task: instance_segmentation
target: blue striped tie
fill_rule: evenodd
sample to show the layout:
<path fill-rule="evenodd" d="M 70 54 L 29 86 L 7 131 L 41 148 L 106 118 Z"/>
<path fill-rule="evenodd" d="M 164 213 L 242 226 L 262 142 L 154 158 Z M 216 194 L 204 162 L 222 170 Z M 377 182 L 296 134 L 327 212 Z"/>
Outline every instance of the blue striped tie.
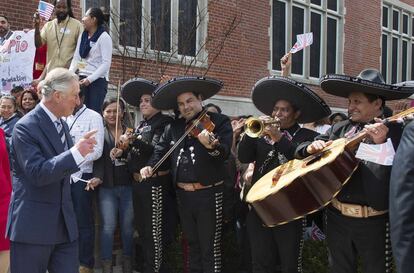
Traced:
<path fill-rule="evenodd" d="M 56 120 L 55 122 L 56 128 L 58 132 L 59 138 L 60 136 L 61 141 L 64 146 L 64 150 L 67 150 L 67 144 L 65 134 L 62 123 L 60 120 Z"/>

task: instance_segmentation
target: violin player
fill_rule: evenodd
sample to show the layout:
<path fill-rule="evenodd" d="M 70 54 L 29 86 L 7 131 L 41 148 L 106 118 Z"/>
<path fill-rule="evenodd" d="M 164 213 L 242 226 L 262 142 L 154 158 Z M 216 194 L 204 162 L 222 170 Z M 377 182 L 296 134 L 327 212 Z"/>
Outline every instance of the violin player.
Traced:
<path fill-rule="evenodd" d="M 256 162 L 253 173 L 252 180 L 252 185 L 270 171 L 294 158 L 295 149 L 301 143 L 312 139 L 318 134 L 311 130 L 300 127 L 299 123 L 306 123 L 318 120 L 330 114 L 330 109 L 323 100 L 312 91 L 302 84 L 286 77 L 276 76 L 270 76 L 259 80 L 253 88 L 251 96 L 253 103 L 258 110 L 268 117 L 260 117 L 264 120 L 279 119 L 279 127 L 274 124 L 264 125 L 263 133 L 255 137 L 251 137 L 246 133 L 240 141 L 238 151 L 238 159 L 243 163 L 249 163 Z M 306 225 L 306 219 L 300 219 L 273 227 L 266 227 L 253 207 L 248 213 L 246 223 L 248 236 L 251 244 L 252 262 L 252 273 L 273 273 L 279 260 L 281 272 L 286 273 L 293 273 L 302 272 L 301 265 L 301 255 L 303 243 L 303 232 Z M 290 55 L 286 54 L 281 61 L 283 72 L 288 68 Z"/>
<path fill-rule="evenodd" d="M 128 151 L 128 167 L 134 178 L 133 189 L 134 221 L 139 234 L 139 240 L 140 248 L 143 252 L 143 273 L 160 272 L 166 272 L 165 257 L 164 251 L 167 244 L 171 240 L 167 235 L 173 233 L 167 222 L 171 218 L 170 215 L 176 215 L 171 211 L 175 202 L 171 193 L 171 178 L 169 170 L 169 164 L 165 164 L 150 178 L 143 181 L 139 172 L 142 167 L 146 166 L 149 159 L 165 128 L 172 120 L 172 118 L 162 113 L 151 105 L 151 94 L 156 88 L 158 84 L 154 82 L 141 78 L 133 78 L 126 82 L 122 87 L 121 93 L 124 100 L 129 104 L 138 107 L 143 119 L 135 130 L 135 132 L 125 139 L 121 137 L 123 144 Z"/>
<path fill-rule="evenodd" d="M 341 190 L 326 209 L 327 241 L 331 256 L 331 272 L 338 273 L 357 273 L 358 255 L 362 262 L 363 273 L 377 273 L 392 272 L 391 251 L 388 222 L 388 207 L 389 185 L 391 166 L 386 166 L 371 162 L 362 159 Z M 320 151 L 329 145 L 331 141 L 341 138 L 351 138 L 361 131 L 365 131 L 367 135 L 363 141 L 369 144 L 381 144 L 386 142 L 390 137 L 396 150 L 401 134 L 401 125 L 395 124 L 385 125 L 376 118 L 382 118 L 386 100 L 394 100 L 406 98 L 413 93 L 414 89 L 406 87 L 398 87 L 386 84 L 380 72 L 374 69 L 365 69 L 356 77 L 341 75 L 327 75 L 321 78 L 321 88 L 327 93 L 348 99 L 348 119 L 335 124 L 324 134 L 316 137 L 314 141 L 303 143 L 297 148 L 296 157 L 302 158 Z"/>
<path fill-rule="evenodd" d="M 221 114 L 203 111 L 202 101 L 209 98 L 218 93 L 222 86 L 221 82 L 213 79 L 192 76 L 174 78 L 161 85 L 153 92 L 152 106 L 161 110 L 174 109 L 178 108 L 180 116 L 167 126 L 150 159 L 147 166 L 141 169 L 141 174 L 144 179 L 153 176 L 153 168 L 172 146 L 176 147 L 169 157 L 173 182 L 176 188 L 179 214 L 184 235 L 189 245 L 189 264 L 190 272 L 198 272 L 209 273 L 222 271 L 221 254 L 221 240 L 223 201 L 223 181 L 226 176 L 224 162 L 228 157 L 232 143 L 232 127 L 228 117 Z M 200 122 L 191 133 L 185 136 L 185 132 L 190 130 L 197 123 Z M 183 135 L 183 141 L 179 141 Z"/>

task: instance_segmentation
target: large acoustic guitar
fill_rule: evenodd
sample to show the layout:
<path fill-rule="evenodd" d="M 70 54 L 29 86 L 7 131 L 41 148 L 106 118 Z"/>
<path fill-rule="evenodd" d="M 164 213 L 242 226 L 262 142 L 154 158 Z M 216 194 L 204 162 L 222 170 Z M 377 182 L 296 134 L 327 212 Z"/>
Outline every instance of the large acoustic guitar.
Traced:
<path fill-rule="evenodd" d="M 254 208 L 266 226 L 274 226 L 283 224 L 293 220 L 301 218 L 327 205 L 339 192 L 351 176 L 358 166 L 359 162 L 354 155 L 359 143 L 367 136 L 363 131 L 349 139 L 343 138 L 335 140 L 323 150 L 308 157 L 302 160 L 294 159 L 282 165 L 267 173 L 254 184 L 247 195 L 246 199 Z M 414 113 L 414 107 L 384 120 L 384 123 L 399 121 L 406 118 Z"/>

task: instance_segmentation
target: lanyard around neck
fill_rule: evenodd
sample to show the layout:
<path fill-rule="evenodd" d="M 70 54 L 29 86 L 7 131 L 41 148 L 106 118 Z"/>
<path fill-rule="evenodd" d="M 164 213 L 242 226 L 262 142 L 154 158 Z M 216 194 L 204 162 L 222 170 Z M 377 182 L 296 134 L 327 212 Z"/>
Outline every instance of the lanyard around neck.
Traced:
<path fill-rule="evenodd" d="M 69 17 L 66 23 L 63 31 L 62 38 L 59 40 L 58 34 L 58 30 L 57 30 L 59 26 L 58 22 L 56 22 L 55 29 L 55 34 L 58 46 L 58 50 L 60 54 L 60 50 L 62 42 L 66 33 L 66 30 L 69 22 L 71 18 Z"/>

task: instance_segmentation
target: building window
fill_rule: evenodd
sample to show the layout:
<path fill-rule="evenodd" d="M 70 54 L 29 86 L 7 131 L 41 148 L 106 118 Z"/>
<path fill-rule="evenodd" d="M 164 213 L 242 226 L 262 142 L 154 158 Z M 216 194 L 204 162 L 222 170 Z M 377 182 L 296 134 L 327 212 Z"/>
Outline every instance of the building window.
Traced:
<path fill-rule="evenodd" d="M 108 10 L 110 2 L 110 0 L 85 0 L 84 3 L 85 4 L 84 9 L 84 13 L 91 7 L 102 7 L 107 9 Z"/>
<path fill-rule="evenodd" d="M 179 0 L 179 7 L 178 38 L 178 54 L 184 55 L 195 56 L 196 52 L 196 45 L 197 15 L 197 0 Z"/>
<path fill-rule="evenodd" d="M 414 80 L 414 58 L 413 54 L 414 46 L 414 8 L 407 5 L 400 6 L 394 1 L 384 1 L 382 8 L 382 15 L 381 56 L 381 72 L 384 78 L 387 83 L 396 83 L 401 81 Z"/>
<path fill-rule="evenodd" d="M 120 6 L 120 11 L 119 34 L 119 44 L 133 47 L 142 48 L 142 40 L 141 36 L 142 32 L 142 0 L 123 0 Z"/>
<path fill-rule="evenodd" d="M 207 32 L 207 8 L 208 0 L 82 0 L 84 13 L 90 7 L 103 7 L 111 12 L 110 30 L 114 41 L 114 45 L 141 56 L 161 53 L 170 57 L 182 58 L 183 57 L 195 58 L 199 61 L 206 61 L 206 52 L 205 48 Z"/>
<path fill-rule="evenodd" d="M 296 35 L 309 32 L 313 32 L 313 45 L 292 55 L 292 75 L 307 79 L 317 79 L 321 76 L 328 73 L 342 73 L 343 53 L 342 43 L 343 39 L 343 0 L 272 0 L 272 40 L 271 52 L 272 56 L 272 71 L 276 72 L 280 70 L 280 59 L 296 42 Z"/>
<path fill-rule="evenodd" d="M 157 1 L 151 1 L 151 49 L 167 52 L 171 51 L 171 0 L 159 0 Z"/>

